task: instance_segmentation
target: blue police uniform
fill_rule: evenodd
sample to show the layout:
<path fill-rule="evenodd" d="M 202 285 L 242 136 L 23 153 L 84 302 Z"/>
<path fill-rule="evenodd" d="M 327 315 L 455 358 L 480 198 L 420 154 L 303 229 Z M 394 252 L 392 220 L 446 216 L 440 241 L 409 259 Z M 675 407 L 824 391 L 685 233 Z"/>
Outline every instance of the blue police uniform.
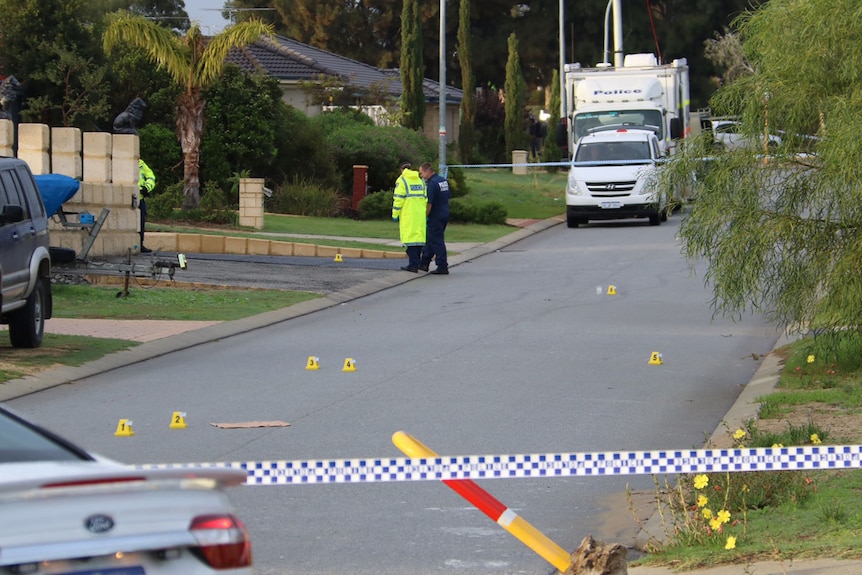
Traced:
<path fill-rule="evenodd" d="M 429 209 L 427 219 L 427 227 L 426 242 L 420 261 L 420 269 L 427 270 L 433 257 L 436 262 L 436 269 L 433 273 L 448 273 L 448 263 L 444 236 L 449 217 L 449 205 L 450 193 L 448 180 L 435 173 L 426 182 Z"/>

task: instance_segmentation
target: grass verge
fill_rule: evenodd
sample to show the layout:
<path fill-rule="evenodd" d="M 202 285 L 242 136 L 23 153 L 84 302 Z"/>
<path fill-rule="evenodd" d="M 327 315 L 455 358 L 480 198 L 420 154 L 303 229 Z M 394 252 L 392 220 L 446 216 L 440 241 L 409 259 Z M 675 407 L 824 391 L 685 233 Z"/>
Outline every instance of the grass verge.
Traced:
<path fill-rule="evenodd" d="M 230 321 L 289 306 L 321 296 L 310 292 L 267 290 L 153 288 L 130 291 L 127 297 L 117 297 L 117 288 L 75 285 L 53 285 L 52 290 L 54 302 L 55 317 L 70 318 L 85 318 L 175 320 Z"/>
<path fill-rule="evenodd" d="M 677 569 L 692 569 L 720 564 L 748 564 L 760 560 L 787 561 L 810 558 L 862 558 L 862 541 L 857 537 L 862 525 L 862 476 L 858 470 L 834 471 L 786 471 L 676 476 L 674 482 L 656 480 L 656 505 L 660 506 L 666 541 L 632 564 L 669 565 Z M 730 430 L 735 445 L 741 447 L 763 447 L 826 444 L 859 444 L 862 439 L 862 419 L 859 415 L 862 404 L 862 360 L 856 347 L 848 343 L 838 347 L 834 357 L 817 357 L 811 353 L 811 339 L 802 339 L 778 351 L 786 359 L 775 393 L 762 397 L 758 417 L 738 430 Z"/>
<path fill-rule="evenodd" d="M 134 290 L 124 297 L 117 297 L 117 288 L 82 285 L 70 285 L 54 284 L 52 288 L 54 303 L 54 317 L 82 319 L 169 320 L 230 321 L 286 307 L 321 296 L 310 292 L 268 290 L 150 288 Z M 19 349 L 11 347 L 5 334 L 0 345 L 0 383 L 60 366 L 76 366 L 139 344 L 132 341 L 61 335 L 46 333 L 41 347 L 34 349 Z"/>
<path fill-rule="evenodd" d="M 470 198 L 482 201 L 498 201 L 506 208 L 508 217 L 516 219 L 544 219 L 565 214 L 566 172 L 548 173 L 542 169 L 531 169 L 527 175 L 513 175 L 511 170 L 499 169 L 465 169 Z M 148 230 L 225 235 L 290 240 L 306 242 L 305 235 L 361 238 L 398 239 L 398 226 L 389 220 L 355 220 L 347 218 L 310 217 L 268 213 L 264 216 L 264 228 L 260 231 L 244 228 L 223 227 L 215 228 L 160 222 L 148 222 Z M 484 243 L 497 239 L 513 231 L 513 227 L 500 225 L 450 224 L 446 231 L 446 241 L 452 243 L 461 242 Z M 404 250 L 400 245 L 388 246 L 358 241 L 347 244 L 342 240 L 315 238 L 314 244 L 398 251 Z M 272 234 L 277 234 L 279 238 L 272 238 Z"/>
<path fill-rule="evenodd" d="M 493 200 L 500 202 L 506 209 L 509 218 L 528 219 L 544 219 L 565 213 L 565 192 L 567 180 L 567 171 L 548 173 L 545 169 L 531 168 L 526 175 L 513 175 L 510 169 L 465 169 L 471 198 L 484 201 Z"/>
<path fill-rule="evenodd" d="M 13 348 L 6 339 L 0 345 L 0 383 L 8 381 L 49 369 L 62 366 L 78 366 L 110 354 L 136 346 L 136 342 L 121 340 L 51 334 L 45 334 L 41 348 L 25 349 Z"/>

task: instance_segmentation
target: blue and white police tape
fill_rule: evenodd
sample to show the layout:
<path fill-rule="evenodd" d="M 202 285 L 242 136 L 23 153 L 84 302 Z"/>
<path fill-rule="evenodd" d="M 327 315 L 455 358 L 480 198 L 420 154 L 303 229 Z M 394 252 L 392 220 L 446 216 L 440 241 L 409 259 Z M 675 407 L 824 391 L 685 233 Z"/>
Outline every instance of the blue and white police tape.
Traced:
<path fill-rule="evenodd" d="M 245 485 L 267 485 L 412 481 L 507 478 L 539 478 L 577 476 L 607 476 L 772 471 L 827 470 L 862 468 L 862 445 L 814 446 L 726 449 L 670 450 L 506 455 L 484 455 L 441 457 L 429 459 L 391 458 L 372 458 L 184 464 L 144 464 L 135 466 L 140 469 L 164 469 L 229 468 L 246 470 L 249 475 Z"/>
<path fill-rule="evenodd" d="M 447 165 L 446 168 L 459 168 L 463 169 L 478 168 L 506 168 L 510 169 L 516 167 L 525 167 L 536 168 L 553 166 L 554 167 L 567 168 L 571 166 L 571 161 L 561 161 L 559 162 L 542 162 L 520 163 L 500 163 L 478 164 L 461 164 Z"/>

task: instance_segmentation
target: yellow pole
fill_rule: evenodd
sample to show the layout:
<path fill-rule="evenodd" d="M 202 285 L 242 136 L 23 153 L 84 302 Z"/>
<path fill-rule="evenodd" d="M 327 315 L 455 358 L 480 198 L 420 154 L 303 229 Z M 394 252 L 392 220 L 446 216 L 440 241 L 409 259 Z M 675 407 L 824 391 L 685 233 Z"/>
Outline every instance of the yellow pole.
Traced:
<path fill-rule="evenodd" d="M 448 486 L 458 493 L 494 521 L 560 571 L 565 572 L 571 564 L 571 555 L 550 539 L 471 480 L 467 479 L 442 480 Z M 393 434 L 392 441 L 397 447 L 410 458 L 432 459 L 438 457 L 438 454 L 407 433 L 400 431 Z"/>

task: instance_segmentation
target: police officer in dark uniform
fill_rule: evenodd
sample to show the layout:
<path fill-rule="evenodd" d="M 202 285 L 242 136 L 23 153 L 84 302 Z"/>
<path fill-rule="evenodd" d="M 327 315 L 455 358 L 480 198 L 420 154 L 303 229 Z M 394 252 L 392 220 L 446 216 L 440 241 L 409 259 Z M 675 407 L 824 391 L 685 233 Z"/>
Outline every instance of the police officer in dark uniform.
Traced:
<path fill-rule="evenodd" d="M 421 165 L 419 170 L 422 178 L 426 180 L 428 202 L 426 210 L 427 216 L 427 224 L 426 243 L 421 254 L 419 269 L 427 272 L 432 258 L 436 260 L 436 269 L 429 273 L 436 275 L 449 275 L 448 264 L 444 236 L 449 217 L 449 205 L 450 193 L 448 181 L 436 173 L 431 164 L 427 162 Z"/>

